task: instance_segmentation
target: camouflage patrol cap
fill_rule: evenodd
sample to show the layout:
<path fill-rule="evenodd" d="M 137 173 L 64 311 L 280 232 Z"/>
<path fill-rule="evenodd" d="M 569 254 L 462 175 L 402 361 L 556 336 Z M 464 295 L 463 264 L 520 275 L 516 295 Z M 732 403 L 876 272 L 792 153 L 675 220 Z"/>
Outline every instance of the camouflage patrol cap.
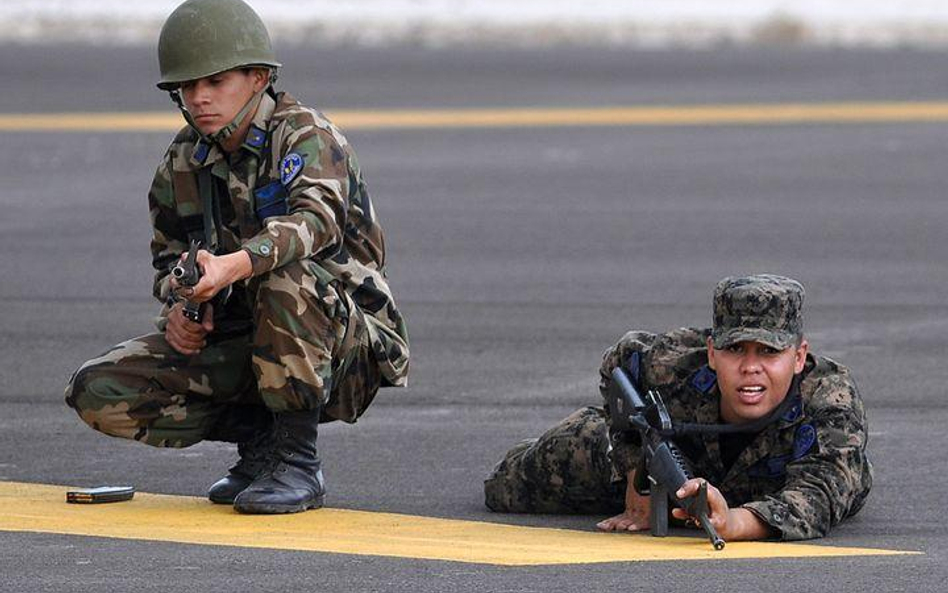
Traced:
<path fill-rule="evenodd" d="M 761 274 L 742 277 L 726 277 L 718 283 L 714 292 L 712 341 L 715 348 L 724 348 L 740 341 L 754 341 L 782 350 L 798 343 L 803 331 L 802 308 L 805 292 L 803 286 L 795 280 L 777 275 Z"/>

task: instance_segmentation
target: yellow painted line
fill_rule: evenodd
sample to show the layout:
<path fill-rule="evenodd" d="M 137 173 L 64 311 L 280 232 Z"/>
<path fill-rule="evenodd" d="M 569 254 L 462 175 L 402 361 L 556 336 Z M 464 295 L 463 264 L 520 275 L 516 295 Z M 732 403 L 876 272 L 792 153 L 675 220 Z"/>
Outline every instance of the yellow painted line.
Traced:
<path fill-rule="evenodd" d="M 696 538 L 656 538 L 646 535 L 614 534 L 557 529 L 515 526 L 490 523 L 327 508 L 294 515 L 262 516 L 239 515 L 228 506 L 214 505 L 201 498 L 138 493 L 132 501 L 97 505 L 65 504 L 66 487 L 0 481 L 0 531 L 33 532 L 212 545 L 408 558 L 499 565 L 545 565 L 664 560 L 714 560 L 760 558 L 783 558 L 913 554 L 905 551 L 774 543 L 729 543 L 723 552 L 714 552 L 707 540 Z"/>
<path fill-rule="evenodd" d="M 679 106 L 640 106 L 585 108 L 539 108 L 396 110 L 341 110 L 329 112 L 331 119 L 345 130 L 457 128 L 577 127 L 592 126 L 706 126 L 729 125 L 780 125 L 830 123 L 848 124 L 863 123 L 948 122 L 948 102 L 852 102 L 846 103 L 722 104 Z M 179 114 L 170 112 L 96 113 L 0 114 L 0 132 L 170 132 L 184 126 Z"/>

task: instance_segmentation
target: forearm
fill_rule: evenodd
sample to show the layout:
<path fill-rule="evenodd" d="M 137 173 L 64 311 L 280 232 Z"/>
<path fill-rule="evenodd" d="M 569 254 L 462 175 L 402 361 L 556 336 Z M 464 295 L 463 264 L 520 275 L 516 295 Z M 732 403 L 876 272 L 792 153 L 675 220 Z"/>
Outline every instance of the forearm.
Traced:
<path fill-rule="evenodd" d="M 627 484 L 625 495 L 625 506 L 627 511 L 636 509 L 649 508 L 650 502 L 650 495 L 642 495 L 638 493 L 635 487 L 636 474 L 637 470 L 633 469 L 626 474 Z"/>
<path fill-rule="evenodd" d="M 650 525 L 650 497 L 639 495 L 634 486 L 635 480 L 635 470 L 626 473 L 627 485 L 625 496 L 625 507 L 623 513 L 601 521 L 596 525 L 600 529 L 606 531 L 638 531 L 648 529 Z"/>
<path fill-rule="evenodd" d="M 198 264 L 204 272 L 200 281 L 187 292 L 185 296 L 190 300 L 197 302 L 209 301 L 232 284 L 250 277 L 252 272 L 252 266 L 250 257 L 246 251 L 239 250 L 234 252 L 217 256 L 212 255 L 204 251 L 198 252 Z"/>
<path fill-rule="evenodd" d="M 341 205 L 341 198 L 335 196 L 333 202 L 335 207 L 329 207 L 326 203 L 312 201 L 306 205 L 307 209 L 298 211 L 287 215 L 267 219 L 261 232 L 244 242 L 241 248 L 251 258 L 251 275 L 257 276 L 294 262 L 314 256 L 327 257 L 335 253 L 341 245 L 343 240 L 342 229 L 345 223 L 345 212 Z"/>
<path fill-rule="evenodd" d="M 824 411 L 811 422 L 816 428 L 817 439 L 810 452 L 787 465 L 785 483 L 780 490 L 757 500 L 745 503 L 742 507 L 754 513 L 784 540 L 798 540 L 823 537 L 838 523 L 861 507 L 872 485 L 872 469 L 865 452 L 865 423 L 861 408 L 854 411 L 838 410 Z"/>
<path fill-rule="evenodd" d="M 726 527 L 719 535 L 727 541 L 740 541 L 772 539 L 778 536 L 777 532 L 750 510 L 744 508 L 728 509 L 728 515 Z"/>
<path fill-rule="evenodd" d="M 607 422 L 610 429 L 609 433 L 612 447 L 608 453 L 616 476 L 626 476 L 642 463 L 641 442 L 638 433 L 634 431 L 626 432 L 612 432 L 613 419 L 609 407 L 609 391 L 611 387 L 613 369 L 620 365 L 627 365 L 633 354 L 641 355 L 655 339 L 656 335 L 645 332 L 634 331 L 626 333 L 617 344 L 604 352 L 600 370 L 600 390 L 607 413 Z M 629 369 L 635 381 L 640 381 L 638 365 L 636 363 L 635 368 Z"/>

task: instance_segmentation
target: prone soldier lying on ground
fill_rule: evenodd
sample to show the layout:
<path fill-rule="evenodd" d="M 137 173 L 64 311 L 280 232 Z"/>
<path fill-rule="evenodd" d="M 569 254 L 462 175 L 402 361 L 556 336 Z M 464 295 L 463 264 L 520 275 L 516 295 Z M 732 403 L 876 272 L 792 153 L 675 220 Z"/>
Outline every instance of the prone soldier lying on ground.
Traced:
<path fill-rule="evenodd" d="M 693 432 L 674 440 L 693 467 L 695 478 L 686 481 L 674 495 L 682 499 L 696 496 L 705 483 L 711 524 L 725 540 L 776 539 L 797 540 L 825 536 L 833 526 L 861 510 L 872 484 L 872 468 L 866 455 L 867 427 L 863 403 L 848 369 L 831 360 L 811 354 L 802 330 L 803 286 L 794 280 L 770 274 L 724 279 L 716 287 L 713 302 L 713 329 L 681 329 L 662 334 L 632 330 L 605 354 L 600 373 L 600 391 L 608 399 L 616 368 L 624 368 L 639 391 L 657 390 L 663 395 L 670 417 L 678 423 L 717 424 L 751 427 L 750 432 Z M 616 514 L 597 524 L 604 531 L 636 531 L 650 528 L 651 498 L 636 491 L 636 481 L 642 486 L 642 444 L 636 431 L 621 430 L 607 406 L 581 408 L 537 439 L 524 440 L 508 452 L 484 482 L 487 508 L 499 512 Z M 676 520 L 697 521 L 679 507 L 671 512 Z"/>

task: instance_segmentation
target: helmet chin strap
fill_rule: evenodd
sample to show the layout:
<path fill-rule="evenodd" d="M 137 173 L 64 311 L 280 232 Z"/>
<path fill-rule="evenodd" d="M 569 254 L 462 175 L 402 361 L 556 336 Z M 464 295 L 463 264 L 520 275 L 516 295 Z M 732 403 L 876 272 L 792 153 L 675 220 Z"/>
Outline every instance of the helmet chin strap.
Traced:
<path fill-rule="evenodd" d="M 197 132 L 202 141 L 209 143 L 211 142 L 210 138 L 199 129 L 192 115 L 185 106 L 182 98 L 180 89 L 176 88 L 168 91 L 169 95 L 179 110 L 190 127 Z"/>
<path fill-rule="evenodd" d="M 181 112 L 188 125 L 195 130 L 203 141 L 209 144 L 216 144 L 221 147 L 237 130 L 245 118 L 258 103 L 263 94 L 267 92 L 275 78 L 272 77 L 270 84 L 260 91 L 255 93 L 231 121 L 218 131 L 208 135 L 203 133 L 198 127 L 192 115 L 186 107 L 181 96 L 180 88 L 169 91 L 172 100 Z"/>
<path fill-rule="evenodd" d="M 221 146 L 230 139 L 250 112 L 259 104 L 260 99 L 266 91 L 266 87 L 260 91 L 254 94 L 237 114 L 232 121 L 216 132 L 209 136 L 211 140 Z"/>

